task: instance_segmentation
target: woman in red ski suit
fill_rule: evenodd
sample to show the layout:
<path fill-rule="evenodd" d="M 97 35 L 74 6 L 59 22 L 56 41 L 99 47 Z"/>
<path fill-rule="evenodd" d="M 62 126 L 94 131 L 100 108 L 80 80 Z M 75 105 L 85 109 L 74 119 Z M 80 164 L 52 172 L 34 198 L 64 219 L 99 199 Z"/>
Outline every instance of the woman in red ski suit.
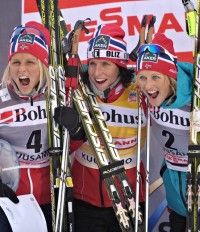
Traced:
<path fill-rule="evenodd" d="M 138 98 L 137 91 L 133 82 L 133 73 L 127 69 L 128 54 L 126 50 L 126 43 L 124 40 L 125 33 L 122 28 L 115 24 L 110 25 L 99 25 L 94 33 L 93 38 L 89 41 L 88 56 L 88 70 L 84 75 L 82 79 L 85 83 L 95 95 L 110 131 L 119 154 L 123 161 L 127 176 L 131 187 L 135 192 L 136 186 L 136 166 L 138 117 Z M 83 138 L 83 129 L 78 122 L 78 116 L 75 110 L 65 107 L 61 107 L 56 109 L 54 117 L 56 121 L 65 126 L 69 131 L 72 139 L 71 148 L 73 160 L 72 169 L 72 174 L 74 186 L 74 195 L 75 232 L 120 232 L 121 230 L 112 207 L 112 203 L 108 194 L 97 163 L 96 158 L 86 137 L 83 143 L 79 146 L 80 138 Z M 141 161 L 140 196 L 140 202 L 144 202 L 144 188 L 145 170 Z M 143 118 L 142 127 L 142 152 L 144 152 L 145 122 Z M 75 137 L 76 141 L 72 141 Z"/>

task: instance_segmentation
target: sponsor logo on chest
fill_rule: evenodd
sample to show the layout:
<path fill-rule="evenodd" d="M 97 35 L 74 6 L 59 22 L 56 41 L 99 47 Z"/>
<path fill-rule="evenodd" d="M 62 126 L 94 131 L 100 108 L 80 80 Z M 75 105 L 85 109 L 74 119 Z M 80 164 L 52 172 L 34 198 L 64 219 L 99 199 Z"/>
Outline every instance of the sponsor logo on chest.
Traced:
<path fill-rule="evenodd" d="M 101 105 L 102 112 L 106 121 L 109 124 L 107 125 L 118 126 L 124 126 L 136 128 L 138 127 L 138 110 L 136 109 L 123 107 L 119 107 L 106 105 Z M 142 116 L 142 126 L 144 126 L 146 122 L 146 120 L 144 114 Z"/>
<path fill-rule="evenodd" d="M 171 109 L 165 109 L 159 108 L 161 109 L 152 109 L 151 112 L 151 116 L 154 121 L 160 125 L 170 127 L 168 128 L 173 128 L 181 130 L 188 130 L 190 125 L 189 116 L 190 116 L 190 112 L 185 111 L 178 109 L 169 110 Z"/>
<path fill-rule="evenodd" d="M 43 102 L 39 102 L 38 105 L 36 102 L 34 106 L 30 106 L 30 103 L 26 104 L 21 104 L 20 103 L 19 108 L 13 108 L 17 106 L 14 106 L 8 107 L 0 110 L 0 125 L 3 124 L 12 124 L 13 126 L 17 125 L 16 126 L 20 124 L 20 126 L 25 126 L 33 124 L 38 120 L 40 120 L 40 123 L 43 122 L 45 123 L 47 119 L 47 115 L 45 107 L 45 103 L 44 105 Z"/>

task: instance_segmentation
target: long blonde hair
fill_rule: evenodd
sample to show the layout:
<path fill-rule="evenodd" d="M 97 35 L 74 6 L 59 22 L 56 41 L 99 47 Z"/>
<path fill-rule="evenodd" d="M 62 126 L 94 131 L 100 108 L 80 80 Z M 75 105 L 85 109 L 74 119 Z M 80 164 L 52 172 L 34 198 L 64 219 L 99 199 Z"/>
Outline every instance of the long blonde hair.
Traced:
<path fill-rule="evenodd" d="M 170 87 L 172 91 L 172 94 L 167 101 L 166 104 L 170 104 L 174 101 L 176 94 L 176 80 L 168 76 L 165 76 L 169 79 L 170 85 Z"/>
<path fill-rule="evenodd" d="M 45 86 L 47 89 L 48 94 L 50 91 L 50 79 L 48 69 L 39 59 L 37 59 L 38 61 L 40 72 L 40 79 L 39 84 L 36 90 L 38 92 L 44 88 Z M 12 80 L 10 76 L 10 61 L 9 61 L 4 71 L 2 79 L 2 85 L 3 87 L 7 87 L 8 85 L 12 84 Z"/>

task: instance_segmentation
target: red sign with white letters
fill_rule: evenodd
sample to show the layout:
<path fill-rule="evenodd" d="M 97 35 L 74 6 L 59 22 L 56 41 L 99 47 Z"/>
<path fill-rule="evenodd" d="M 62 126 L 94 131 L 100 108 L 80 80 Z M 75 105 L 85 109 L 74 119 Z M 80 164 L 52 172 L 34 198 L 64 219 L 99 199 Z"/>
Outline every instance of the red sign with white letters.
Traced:
<path fill-rule="evenodd" d="M 151 0 L 104 0 L 72 1 L 60 0 L 59 5 L 69 30 L 73 27 L 76 21 L 80 19 L 84 20 L 89 17 L 91 18 L 91 22 L 89 22 L 87 26 L 90 32 L 89 34 L 82 33 L 80 40 L 80 46 L 79 50 L 81 59 L 85 61 L 86 57 L 87 42 L 91 37 L 93 32 L 98 24 L 102 24 L 117 23 L 125 30 L 126 34 L 125 38 L 127 42 L 128 52 L 131 52 L 136 45 L 139 37 L 140 25 L 143 15 L 155 15 L 157 19 L 155 25 L 155 33 L 164 33 L 173 40 L 176 53 L 179 59 L 183 61 L 192 61 L 193 40 L 187 36 L 185 29 L 185 15 L 184 8 L 181 1 L 167 0 L 169 1 Z M 41 21 L 37 8 L 36 1 L 22 0 L 22 24 L 34 18 L 37 21 Z M 81 14 L 81 18 L 77 17 Z"/>

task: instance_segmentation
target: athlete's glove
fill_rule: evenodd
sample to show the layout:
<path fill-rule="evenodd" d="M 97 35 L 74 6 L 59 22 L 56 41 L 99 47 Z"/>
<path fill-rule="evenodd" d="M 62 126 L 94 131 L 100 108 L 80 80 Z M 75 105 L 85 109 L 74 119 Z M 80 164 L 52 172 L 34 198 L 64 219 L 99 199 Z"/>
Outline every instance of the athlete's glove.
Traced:
<path fill-rule="evenodd" d="M 3 183 L 2 182 L 0 178 L 0 197 L 6 197 L 10 199 L 13 203 L 18 203 L 19 201 L 19 200 L 15 192 L 7 185 Z"/>
<path fill-rule="evenodd" d="M 76 140 L 80 140 L 84 138 L 85 138 L 85 133 L 79 116 L 77 112 L 74 108 L 64 106 L 60 106 L 56 108 L 55 109 L 54 116 L 54 120 L 59 124 L 62 126 L 64 126 L 69 132 L 71 138 Z"/>

